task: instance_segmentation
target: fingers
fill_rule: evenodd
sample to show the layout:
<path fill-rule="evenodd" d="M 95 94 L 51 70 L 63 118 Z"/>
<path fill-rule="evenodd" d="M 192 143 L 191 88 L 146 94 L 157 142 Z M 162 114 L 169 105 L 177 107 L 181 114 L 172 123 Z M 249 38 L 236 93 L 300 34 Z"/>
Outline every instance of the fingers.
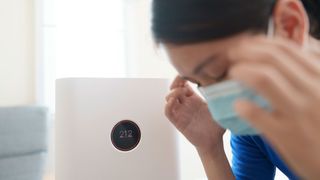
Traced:
<path fill-rule="evenodd" d="M 245 100 L 237 100 L 235 104 L 235 109 L 239 116 L 246 120 L 246 121 L 263 134 L 267 135 L 271 134 L 271 135 L 276 132 L 279 122 L 276 121 L 272 115 L 272 114 L 262 109 L 258 106 L 253 103 L 250 102 Z"/>
<path fill-rule="evenodd" d="M 177 110 L 175 109 L 177 109 L 178 101 L 176 99 L 172 98 L 170 98 L 167 102 L 167 103 L 165 107 L 165 114 L 170 121 L 174 123 L 173 121 L 177 118 L 174 118 L 176 114 Z"/>
<path fill-rule="evenodd" d="M 187 81 L 179 76 L 176 76 L 176 77 L 172 83 L 170 87 L 170 90 L 172 90 L 176 88 L 180 88 L 184 87 L 187 83 Z"/>
<path fill-rule="evenodd" d="M 165 112 L 166 116 L 171 120 L 169 121 L 174 121 L 176 115 L 178 110 L 177 110 L 180 106 L 181 104 L 185 103 L 186 98 L 191 96 L 195 93 L 194 92 L 191 87 L 186 83 L 188 82 L 179 76 L 177 76 L 170 87 L 171 91 L 166 97 L 167 105 L 166 103 Z"/>
<path fill-rule="evenodd" d="M 254 49 L 260 49 L 266 53 L 276 56 L 277 55 L 288 57 L 283 59 L 275 58 L 281 62 L 290 63 L 294 62 L 300 67 L 301 67 L 307 72 L 314 73 L 319 75 L 319 71 L 320 67 L 317 58 L 310 56 L 312 54 L 316 54 L 314 50 L 310 53 L 305 50 L 304 47 L 299 46 L 283 38 L 274 38 L 272 39 L 260 36 L 258 38 L 254 38 L 244 41 L 238 46 L 234 47 L 234 51 L 230 53 L 231 58 L 231 62 L 236 63 L 248 60 L 248 59 L 253 60 L 260 61 L 263 56 L 255 56 L 260 54 L 257 54 L 252 51 Z M 274 58 L 273 58 L 268 61 L 276 59 Z M 311 47 L 307 49 L 313 49 Z M 254 55 L 250 54 L 254 53 Z"/>
<path fill-rule="evenodd" d="M 256 90 L 259 94 L 267 99 L 271 104 L 273 108 L 281 110 L 282 112 L 289 113 L 288 110 L 290 111 L 294 109 L 299 109 L 300 104 L 302 96 L 276 71 L 268 66 L 253 64 L 243 64 L 245 65 L 240 65 L 233 67 L 230 71 L 230 76 L 234 79 L 239 80 L 251 88 Z"/>
<path fill-rule="evenodd" d="M 297 45 L 284 38 L 279 38 L 271 39 L 261 38 L 257 41 L 260 42 L 259 46 L 262 45 L 264 49 L 269 50 L 273 52 L 274 51 L 288 56 L 290 58 L 286 58 L 285 62 L 294 62 L 298 64 L 298 66 L 302 67 L 305 71 L 311 73 L 309 74 L 319 75 L 320 70 L 319 57 L 319 53 L 317 56 L 317 52 L 320 52 L 318 46 L 319 45 L 311 45 L 308 47 L 309 51 L 307 52 L 305 48 Z"/>
<path fill-rule="evenodd" d="M 313 59 L 303 53 L 297 48 L 295 49 L 291 46 L 287 44 L 287 46 L 280 42 L 276 41 L 271 44 L 270 40 L 263 43 L 259 42 L 254 44 L 253 43 L 247 44 L 240 46 L 238 50 L 235 50 L 231 56 L 230 61 L 234 64 L 250 64 L 254 63 L 258 64 L 267 65 L 275 69 L 280 73 L 294 86 L 302 91 L 309 93 L 310 86 L 312 86 L 312 76 L 320 77 L 320 72 L 319 63 Z M 308 79 L 308 81 L 305 80 Z"/>
<path fill-rule="evenodd" d="M 190 89 L 186 88 L 175 88 L 177 89 L 173 89 L 166 97 L 166 101 L 168 102 L 170 98 L 171 99 L 172 98 L 178 100 L 178 102 L 182 103 L 184 102 L 184 98 L 187 97 L 189 97 L 190 91 Z"/>

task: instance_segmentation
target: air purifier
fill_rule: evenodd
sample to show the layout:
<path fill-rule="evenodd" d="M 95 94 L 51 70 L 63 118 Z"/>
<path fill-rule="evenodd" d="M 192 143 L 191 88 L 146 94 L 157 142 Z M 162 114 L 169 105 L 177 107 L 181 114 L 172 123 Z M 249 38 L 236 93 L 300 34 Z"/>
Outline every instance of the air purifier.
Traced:
<path fill-rule="evenodd" d="M 168 80 L 164 79 L 144 79 L 116 78 L 112 79 L 102 78 L 70 78 L 56 80 L 56 99 L 55 148 L 56 160 L 55 165 L 56 180 L 179 180 L 179 173 L 177 149 L 177 136 L 174 128 L 164 115 L 165 96 L 167 95 L 169 88 Z"/>

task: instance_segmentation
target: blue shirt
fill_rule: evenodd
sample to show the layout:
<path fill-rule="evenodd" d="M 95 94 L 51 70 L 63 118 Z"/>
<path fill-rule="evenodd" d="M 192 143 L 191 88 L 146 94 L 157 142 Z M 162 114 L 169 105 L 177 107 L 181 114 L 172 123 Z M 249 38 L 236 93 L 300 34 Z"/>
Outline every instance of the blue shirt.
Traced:
<path fill-rule="evenodd" d="M 276 152 L 272 148 L 264 139 L 259 136 L 239 136 L 231 135 L 231 146 L 233 155 L 232 164 L 232 169 L 235 176 L 237 180 L 257 180 L 255 179 L 264 180 L 269 180 L 274 179 L 276 167 L 280 170 L 290 179 L 299 179 L 286 165 Z"/>

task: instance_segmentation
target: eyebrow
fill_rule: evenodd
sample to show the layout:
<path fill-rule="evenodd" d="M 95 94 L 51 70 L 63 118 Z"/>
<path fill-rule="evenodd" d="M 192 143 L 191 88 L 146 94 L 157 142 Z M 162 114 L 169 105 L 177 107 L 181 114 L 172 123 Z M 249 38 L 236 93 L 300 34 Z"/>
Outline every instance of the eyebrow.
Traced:
<path fill-rule="evenodd" d="M 193 74 L 195 74 L 195 75 L 200 73 L 200 72 L 204 67 L 212 62 L 216 59 L 217 59 L 218 55 L 213 55 L 203 60 L 202 63 L 201 63 L 193 70 Z"/>

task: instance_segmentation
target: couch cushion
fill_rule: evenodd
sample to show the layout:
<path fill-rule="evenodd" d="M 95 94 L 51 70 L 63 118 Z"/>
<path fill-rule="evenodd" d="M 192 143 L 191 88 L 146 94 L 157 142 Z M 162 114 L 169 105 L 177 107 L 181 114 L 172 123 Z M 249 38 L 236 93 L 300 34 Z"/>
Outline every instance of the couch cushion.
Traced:
<path fill-rule="evenodd" d="M 18 155 L 29 154 L 34 152 L 45 151 L 47 150 L 47 120 L 48 122 L 47 113 L 47 109 L 40 107 L 35 107 L 16 107 L 0 108 L 0 159 L 3 158 L 10 157 Z"/>
<path fill-rule="evenodd" d="M 3 180 L 40 180 L 42 179 L 44 168 L 43 170 L 46 154 L 44 153 L 36 153 L 28 155 L 12 157 L 8 158 L 0 158 L 0 179 Z"/>

